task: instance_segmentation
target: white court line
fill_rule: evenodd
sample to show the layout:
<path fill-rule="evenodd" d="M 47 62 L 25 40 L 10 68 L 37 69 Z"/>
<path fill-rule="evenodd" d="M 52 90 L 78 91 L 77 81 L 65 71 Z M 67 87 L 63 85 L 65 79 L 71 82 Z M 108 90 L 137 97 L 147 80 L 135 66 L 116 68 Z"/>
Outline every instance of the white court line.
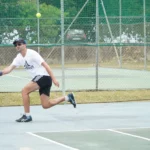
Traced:
<path fill-rule="evenodd" d="M 74 130 L 60 131 L 56 130 L 58 131 L 40 131 L 38 132 L 49 133 L 57 133 L 72 132 L 80 132 L 95 131 L 108 131 L 115 132 L 117 133 L 126 135 L 142 139 L 149 141 L 150 141 L 150 139 L 135 135 L 126 133 L 125 132 L 115 131 L 118 130 L 127 130 L 127 129 L 129 130 L 138 129 L 136 130 L 141 129 L 150 129 L 150 127 L 134 127 L 136 128 L 132 127 L 127 127 L 129 128 L 121 128 L 105 129 L 90 129 Z M 58 145 L 65 147 L 71 150 L 78 150 L 80 149 L 73 148 L 63 144 L 57 142 L 43 137 L 41 136 L 39 136 L 31 132 L 26 132 L 26 133 L 31 135 L 42 139 Z"/>
<path fill-rule="evenodd" d="M 70 150 L 80 150 L 75 148 L 62 144 L 57 142 L 49 139 L 47 138 L 45 138 L 41 136 L 34 134 L 30 132 L 26 132 L 29 134 L 36 137 L 50 142 L 55 144 L 66 148 Z"/>
<path fill-rule="evenodd" d="M 118 131 L 111 129 L 106 129 L 109 131 L 121 134 L 133 137 L 145 140 L 150 141 L 150 139 L 148 138 L 144 138 L 146 137 L 139 136 L 132 134 L 127 133 Z"/>
<path fill-rule="evenodd" d="M 31 80 L 29 78 L 21 77 L 13 75 L 6 75 L 8 76 L 17 78 L 22 79 Z"/>
<path fill-rule="evenodd" d="M 20 149 L 18 150 L 34 150 L 28 147 L 20 147 Z"/>
<path fill-rule="evenodd" d="M 52 130 L 54 131 L 40 131 L 38 132 L 49 133 L 54 133 L 57 132 L 55 133 L 59 132 L 57 133 L 71 132 L 80 132 L 93 131 L 101 131 L 110 130 L 110 128 L 108 129 L 109 128 L 104 129 L 106 128 L 102 129 L 94 129 L 86 128 L 88 129 L 74 130 L 60 131 L 57 130 L 57 131 Z M 129 128 L 111 128 L 111 130 L 129 130 L 138 129 L 136 130 L 141 129 L 150 129 L 150 127 L 134 127 L 136 128 L 132 127 L 127 127 Z"/>
<path fill-rule="evenodd" d="M 23 77 L 16 76 L 12 75 L 5 75 L 8 76 L 20 79 L 24 79 L 30 81 L 31 79 Z M 2 85 L 1 83 L 2 87 L 11 87 L 15 85 Z"/>

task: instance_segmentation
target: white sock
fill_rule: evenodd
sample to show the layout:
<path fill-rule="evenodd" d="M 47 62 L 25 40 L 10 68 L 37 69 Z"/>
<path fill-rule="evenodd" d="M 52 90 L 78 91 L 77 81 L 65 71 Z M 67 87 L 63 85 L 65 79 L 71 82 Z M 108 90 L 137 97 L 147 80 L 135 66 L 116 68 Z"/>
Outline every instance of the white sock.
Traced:
<path fill-rule="evenodd" d="M 30 113 L 25 113 L 26 116 L 30 116 Z"/>
<path fill-rule="evenodd" d="M 69 97 L 67 96 L 65 96 L 65 101 L 68 101 L 69 99 Z"/>

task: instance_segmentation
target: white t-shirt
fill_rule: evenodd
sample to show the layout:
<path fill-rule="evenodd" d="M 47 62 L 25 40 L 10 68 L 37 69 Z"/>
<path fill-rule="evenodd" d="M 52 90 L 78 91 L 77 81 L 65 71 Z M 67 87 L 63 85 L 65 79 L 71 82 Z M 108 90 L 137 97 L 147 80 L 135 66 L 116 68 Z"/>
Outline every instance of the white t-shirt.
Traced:
<path fill-rule="evenodd" d="M 14 59 L 11 65 L 13 65 L 17 67 L 22 66 L 30 73 L 32 77 L 34 77 L 38 75 L 45 75 L 49 76 L 48 71 L 47 73 L 46 69 L 40 64 L 45 61 L 44 60 L 36 51 L 30 49 L 27 49 L 27 52 L 24 58 L 20 53 L 18 54 L 17 55 Z"/>

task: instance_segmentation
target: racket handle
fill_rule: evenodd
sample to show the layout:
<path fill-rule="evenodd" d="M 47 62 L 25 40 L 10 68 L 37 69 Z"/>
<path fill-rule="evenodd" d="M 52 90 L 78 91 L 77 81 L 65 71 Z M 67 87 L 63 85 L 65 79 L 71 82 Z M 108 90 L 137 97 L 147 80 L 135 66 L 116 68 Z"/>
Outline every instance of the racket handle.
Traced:
<path fill-rule="evenodd" d="M 2 70 L 1 72 L 0 70 L 0 76 L 4 75 L 3 74 Z"/>

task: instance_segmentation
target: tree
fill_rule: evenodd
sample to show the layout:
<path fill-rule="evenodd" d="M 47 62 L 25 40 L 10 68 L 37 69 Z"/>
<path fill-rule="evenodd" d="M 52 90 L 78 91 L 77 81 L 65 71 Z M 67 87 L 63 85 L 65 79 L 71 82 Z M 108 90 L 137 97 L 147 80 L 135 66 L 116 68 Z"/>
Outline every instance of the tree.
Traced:
<path fill-rule="evenodd" d="M 37 6 L 35 2 L 35 0 L 34 1 L 29 0 L 31 1 L 13 1 L 13 3 L 9 1 L 6 2 L 8 3 L 3 3 L 3 5 L 0 5 L 1 9 L 4 13 L 1 13 L 1 20 L 0 18 L 1 26 L 0 35 L 5 37 L 9 34 L 15 29 L 17 30 L 19 36 L 28 40 L 28 42 L 33 43 L 37 43 L 37 19 L 35 15 L 36 15 L 37 10 Z M 57 35 L 58 27 L 56 27 L 56 23 L 58 19 L 59 17 L 60 19 L 60 10 L 57 8 L 53 6 L 43 3 L 38 7 L 40 7 L 40 11 L 42 15 L 42 16 L 40 19 L 40 38 L 42 43 L 46 43 L 51 42 L 53 36 L 54 37 Z M 11 38 L 13 39 L 13 35 Z"/>

